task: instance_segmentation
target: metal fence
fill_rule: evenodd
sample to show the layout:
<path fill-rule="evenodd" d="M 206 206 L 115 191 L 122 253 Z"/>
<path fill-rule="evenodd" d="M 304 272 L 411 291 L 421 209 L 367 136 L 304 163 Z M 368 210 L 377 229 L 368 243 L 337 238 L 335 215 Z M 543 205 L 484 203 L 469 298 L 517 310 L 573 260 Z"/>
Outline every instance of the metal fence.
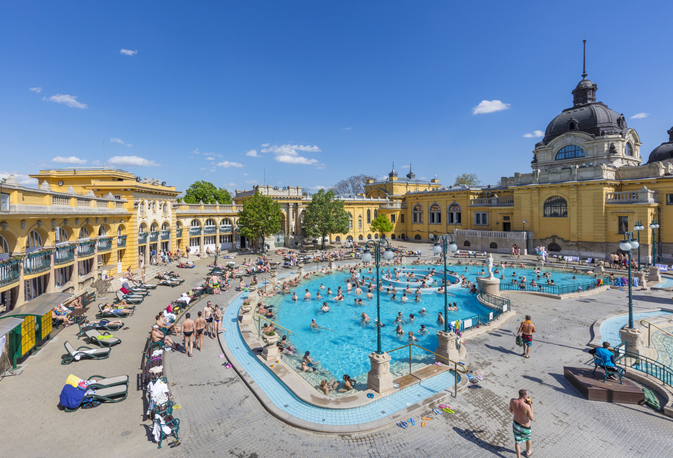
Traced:
<path fill-rule="evenodd" d="M 592 280 L 579 281 L 572 284 L 566 284 L 562 285 L 542 283 L 532 286 L 530 282 L 522 286 L 520 283 L 509 283 L 501 281 L 499 286 L 499 290 L 504 291 L 527 291 L 544 293 L 554 295 L 560 295 L 581 292 L 594 289 L 600 286 L 604 286 L 609 284 L 609 280 L 596 278 Z M 602 280 L 600 285 L 598 280 Z"/>
<path fill-rule="evenodd" d="M 625 341 L 614 348 L 617 364 L 649 375 L 659 380 L 663 383 L 669 386 L 673 386 L 673 368 L 667 366 L 652 359 L 631 353 L 628 349 L 628 343 Z"/>

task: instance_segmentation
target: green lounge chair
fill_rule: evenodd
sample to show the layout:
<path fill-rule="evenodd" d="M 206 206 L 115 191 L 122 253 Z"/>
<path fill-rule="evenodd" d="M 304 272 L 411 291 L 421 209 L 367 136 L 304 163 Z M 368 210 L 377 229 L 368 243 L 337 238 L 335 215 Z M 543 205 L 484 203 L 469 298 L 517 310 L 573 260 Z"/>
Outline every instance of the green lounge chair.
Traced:
<path fill-rule="evenodd" d="M 95 380 L 97 382 L 89 384 L 89 388 L 105 388 L 120 385 L 129 385 L 129 375 L 124 375 L 111 377 L 107 377 L 99 375 L 92 375 L 87 379 L 88 381 Z"/>
<path fill-rule="evenodd" d="M 67 352 L 62 358 L 61 365 L 67 365 L 77 360 L 86 358 L 99 360 L 108 358 L 110 353 L 110 348 L 94 348 L 86 346 L 82 346 L 76 349 L 68 342 L 64 342 L 64 346 Z"/>
<path fill-rule="evenodd" d="M 87 338 L 89 343 L 94 343 L 102 347 L 108 347 L 108 348 L 121 343 L 121 339 L 115 337 L 111 337 L 107 339 L 99 339 L 99 336 L 103 336 L 112 335 L 108 332 L 100 333 L 98 330 L 91 329 L 84 332 Z"/>
<path fill-rule="evenodd" d="M 114 314 L 114 313 L 107 312 L 103 312 L 104 304 L 98 304 L 99 312 L 96 316 L 97 319 L 108 318 L 124 318 L 129 316 L 129 314 L 127 313 Z"/>
<path fill-rule="evenodd" d="M 86 404 L 107 402 L 116 403 L 125 400 L 128 395 L 128 385 L 118 385 L 99 389 L 95 389 L 95 393 L 84 396 L 82 400 L 78 406 L 74 408 L 63 408 L 67 412 L 74 412 Z"/>

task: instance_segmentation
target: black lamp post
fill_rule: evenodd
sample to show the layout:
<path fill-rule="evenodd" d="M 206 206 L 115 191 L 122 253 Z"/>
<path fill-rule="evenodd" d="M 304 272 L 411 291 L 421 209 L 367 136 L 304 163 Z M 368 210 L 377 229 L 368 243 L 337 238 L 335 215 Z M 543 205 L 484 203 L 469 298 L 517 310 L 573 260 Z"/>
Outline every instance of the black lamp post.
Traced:
<path fill-rule="evenodd" d="M 638 269 L 640 272 L 641 268 L 641 262 L 640 241 L 640 231 L 641 231 L 645 229 L 641 221 L 637 221 L 635 227 L 634 225 L 633 230 L 637 232 L 638 250 Z"/>
<path fill-rule="evenodd" d="M 628 284 L 629 300 L 628 304 L 629 308 L 629 329 L 634 329 L 633 318 L 632 284 L 632 271 L 631 267 L 632 257 L 632 252 L 631 250 L 639 247 L 639 242 L 632 236 L 634 235 L 633 231 L 627 231 L 624 235 L 624 240 L 620 244 L 620 249 L 625 252 L 628 252 L 629 257 L 628 260 Z"/>
<path fill-rule="evenodd" d="M 377 354 L 383 354 L 382 348 L 381 335 L 380 301 L 380 292 L 379 267 L 382 254 L 385 260 L 389 261 L 394 258 L 394 254 L 388 242 L 385 238 L 381 238 L 379 241 L 369 240 L 365 245 L 365 251 L 362 257 L 363 262 L 370 263 L 374 257 L 376 268 L 376 280 L 377 320 L 376 326 L 377 330 Z M 371 244 L 374 254 L 369 250 Z M 385 247 L 385 251 L 381 252 Z"/>
<path fill-rule="evenodd" d="M 652 265 L 655 266 L 656 264 L 656 231 L 660 226 L 657 220 L 653 219 L 649 227 L 652 231 L 653 248 Z"/>
<path fill-rule="evenodd" d="M 442 253 L 444 260 L 444 276 L 443 274 L 444 282 L 444 320 L 445 322 L 444 331 L 448 333 L 449 332 L 448 323 L 448 312 L 447 269 L 447 251 L 454 252 L 457 250 L 457 246 L 452 235 L 450 234 L 446 234 L 436 238 L 436 242 L 432 249 L 434 254 Z"/>

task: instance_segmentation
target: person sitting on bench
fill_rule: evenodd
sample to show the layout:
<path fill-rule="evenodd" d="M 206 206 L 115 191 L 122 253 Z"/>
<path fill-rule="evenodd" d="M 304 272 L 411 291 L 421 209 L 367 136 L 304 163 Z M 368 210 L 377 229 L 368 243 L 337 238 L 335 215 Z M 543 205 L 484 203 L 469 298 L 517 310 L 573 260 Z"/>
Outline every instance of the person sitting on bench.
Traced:
<path fill-rule="evenodd" d="M 618 370 L 613 352 L 609 350 L 610 345 L 609 342 L 603 342 L 602 347 L 595 348 L 595 356 L 597 364 L 603 366 L 608 373 L 608 378 L 612 380 L 616 379 L 615 375 L 618 371 Z"/>

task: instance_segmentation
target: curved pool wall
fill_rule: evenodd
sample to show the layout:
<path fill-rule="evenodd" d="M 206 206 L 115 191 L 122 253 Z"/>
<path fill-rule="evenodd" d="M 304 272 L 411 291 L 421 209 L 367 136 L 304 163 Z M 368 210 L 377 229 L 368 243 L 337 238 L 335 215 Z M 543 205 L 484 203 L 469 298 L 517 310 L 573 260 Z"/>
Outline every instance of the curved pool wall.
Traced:
<path fill-rule="evenodd" d="M 235 298 L 225 311 L 222 321 L 226 331 L 223 335 L 230 354 L 236 360 L 231 362 L 253 379 L 256 387 L 250 386 L 254 390 L 260 390 L 276 408 L 285 414 L 311 424 L 340 427 L 359 425 L 362 430 L 368 429 L 365 424 L 379 421 L 410 407 L 422 407 L 418 403 L 432 396 L 445 393 L 450 394 L 446 387 L 453 387 L 455 378 L 452 372 L 444 372 L 407 388 L 373 401 L 364 406 L 347 409 L 332 409 L 314 406 L 301 400 L 274 375 L 256 356 L 247 346 L 239 329 L 238 316 L 240 307 L 247 294 L 241 294 Z M 385 426 L 386 422 L 371 426 L 373 427 Z M 309 429 L 321 430 L 317 426 Z"/>
<path fill-rule="evenodd" d="M 612 347 L 620 344 L 622 341 L 620 334 L 620 330 L 628 324 L 628 314 L 613 317 L 606 320 L 601 323 L 600 328 L 601 337 L 602 341 L 608 341 Z M 634 313 L 634 323 L 639 320 L 654 316 L 672 315 L 673 312 L 660 310 L 646 312 Z"/>

